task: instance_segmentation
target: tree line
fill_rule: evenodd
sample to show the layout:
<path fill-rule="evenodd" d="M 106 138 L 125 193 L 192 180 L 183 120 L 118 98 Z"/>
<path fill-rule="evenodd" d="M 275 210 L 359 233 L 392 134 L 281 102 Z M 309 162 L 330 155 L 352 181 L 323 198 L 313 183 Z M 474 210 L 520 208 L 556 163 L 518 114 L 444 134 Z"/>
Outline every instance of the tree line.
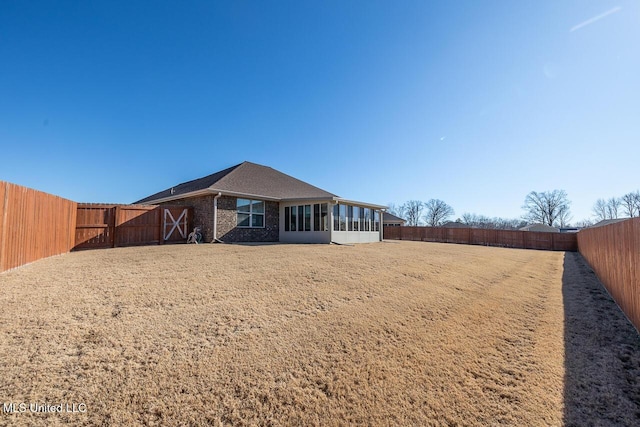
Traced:
<path fill-rule="evenodd" d="M 410 200 L 400 205 L 390 203 L 388 207 L 388 212 L 394 215 L 402 218 L 406 220 L 408 226 L 412 226 L 425 225 L 434 227 L 441 226 L 447 222 L 455 213 L 452 207 L 445 202 L 439 199 L 431 199 L 426 202 L 415 200 Z"/>
<path fill-rule="evenodd" d="M 522 208 L 526 213 L 521 217 L 512 219 L 496 217 L 491 218 L 480 214 L 466 212 L 454 221 L 473 227 L 497 229 L 519 229 L 533 223 L 539 223 L 554 227 L 562 228 L 569 227 L 572 218 L 570 208 L 571 203 L 565 190 L 556 190 L 549 191 L 531 191 L 525 198 Z M 442 226 L 452 219 L 455 213 L 454 209 L 441 199 L 431 199 L 426 202 L 411 200 L 399 205 L 390 202 L 388 211 L 392 214 L 405 219 L 409 226 L 425 225 L 430 226 Z M 640 217 L 640 190 L 620 196 L 607 199 L 598 199 L 592 208 L 595 222 L 608 219 Z M 585 227 L 595 223 L 590 219 L 585 219 L 574 223 L 578 227 Z"/>
<path fill-rule="evenodd" d="M 635 192 L 631 192 L 619 197 L 612 197 L 608 199 L 599 198 L 595 203 L 592 209 L 595 219 L 598 221 L 609 219 L 626 218 L 640 217 L 640 191 L 636 190 Z"/>
<path fill-rule="evenodd" d="M 566 226 L 570 218 L 569 207 L 570 203 L 564 190 L 554 190 L 546 192 L 537 192 L 533 191 L 526 196 L 523 207 L 527 212 L 522 218 L 512 219 L 495 217 L 491 218 L 474 213 L 464 213 L 455 221 L 472 227 L 499 229 L 519 229 L 531 223 L 540 223 L 552 226 L 559 225 Z M 423 225 L 435 227 L 443 225 L 450 221 L 455 213 L 454 209 L 441 199 L 431 199 L 426 202 L 415 200 L 410 200 L 400 205 L 392 203 L 388 204 L 388 212 L 406 220 L 408 226 L 416 226 Z"/>

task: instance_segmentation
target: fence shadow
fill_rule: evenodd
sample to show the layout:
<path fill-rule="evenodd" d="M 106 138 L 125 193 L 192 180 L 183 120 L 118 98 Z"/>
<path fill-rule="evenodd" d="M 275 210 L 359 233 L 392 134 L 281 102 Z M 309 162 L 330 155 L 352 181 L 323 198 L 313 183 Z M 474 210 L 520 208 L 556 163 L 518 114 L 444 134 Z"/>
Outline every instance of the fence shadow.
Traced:
<path fill-rule="evenodd" d="M 607 292 L 580 253 L 565 252 L 563 280 L 565 367 L 564 390 L 564 424 L 570 426 L 603 425 L 640 425 L 640 336 Z"/>

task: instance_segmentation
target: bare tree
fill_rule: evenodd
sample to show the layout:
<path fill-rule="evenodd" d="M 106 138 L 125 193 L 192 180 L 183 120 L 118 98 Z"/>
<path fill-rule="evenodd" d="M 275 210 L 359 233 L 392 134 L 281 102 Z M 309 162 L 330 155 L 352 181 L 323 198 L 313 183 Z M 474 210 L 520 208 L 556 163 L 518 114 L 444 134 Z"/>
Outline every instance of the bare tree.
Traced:
<path fill-rule="evenodd" d="M 619 215 L 618 214 L 620 208 L 622 203 L 621 203 L 620 199 L 616 198 L 617 197 L 611 197 L 607 202 L 606 208 L 607 212 L 607 215 L 608 219 L 617 219 Z"/>
<path fill-rule="evenodd" d="M 426 215 L 425 213 L 424 219 L 427 225 L 432 227 L 439 226 L 444 224 L 448 218 L 455 214 L 453 208 L 443 201 L 438 199 L 431 199 L 425 203 Z"/>
<path fill-rule="evenodd" d="M 521 219 L 511 219 L 498 217 L 490 218 L 486 216 L 473 213 L 464 213 L 462 216 L 462 222 L 467 225 L 477 228 L 492 229 L 501 229 L 510 230 L 519 229 L 527 225 L 527 222 Z"/>
<path fill-rule="evenodd" d="M 601 198 L 597 199 L 592 209 L 593 212 L 596 219 L 596 221 L 601 221 L 607 219 L 607 201 Z"/>
<path fill-rule="evenodd" d="M 638 216 L 640 216 L 640 190 L 635 192 L 631 192 L 626 194 L 619 199 L 624 210 L 625 215 L 631 218 Z"/>
<path fill-rule="evenodd" d="M 491 223 L 491 219 L 483 215 L 472 213 L 463 213 L 462 218 L 463 223 L 472 227 L 479 228 L 493 228 L 493 224 Z"/>
<path fill-rule="evenodd" d="M 567 206 L 567 208 L 566 209 L 562 209 L 558 217 L 558 226 L 561 228 L 565 228 L 570 226 L 570 222 L 572 218 L 570 211 Z"/>
<path fill-rule="evenodd" d="M 477 215 L 472 213 L 464 212 L 466 213 L 463 213 L 461 218 L 463 223 L 470 226 L 475 226 L 476 219 Z"/>
<path fill-rule="evenodd" d="M 492 223 L 494 224 L 496 229 L 509 230 L 517 230 L 527 225 L 527 222 L 521 219 L 515 219 L 501 218 L 497 217 L 492 219 Z"/>
<path fill-rule="evenodd" d="M 420 224 L 420 220 L 422 212 L 424 207 L 424 203 L 420 201 L 416 200 L 409 200 L 402 205 L 401 209 L 408 226 L 416 226 Z"/>
<path fill-rule="evenodd" d="M 552 226 L 561 225 L 570 219 L 570 202 L 567 197 L 567 193 L 563 190 L 554 190 L 545 192 L 537 192 L 533 191 L 526 196 L 524 205 L 521 207 L 526 211 L 525 218 L 534 223 L 540 223 Z"/>
<path fill-rule="evenodd" d="M 594 224 L 594 223 L 592 220 L 588 219 L 582 219 L 584 220 L 577 221 L 575 224 L 576 227 L 581 228 L 585 228 L 590 226 Z"/>
<path fill-rule="evenodd" d="M 388 203 L 387 212 L 398 217 L 402 218 L 403 216 L 403 206 L 405 205 L 397 205 L 394 203 Z"/>

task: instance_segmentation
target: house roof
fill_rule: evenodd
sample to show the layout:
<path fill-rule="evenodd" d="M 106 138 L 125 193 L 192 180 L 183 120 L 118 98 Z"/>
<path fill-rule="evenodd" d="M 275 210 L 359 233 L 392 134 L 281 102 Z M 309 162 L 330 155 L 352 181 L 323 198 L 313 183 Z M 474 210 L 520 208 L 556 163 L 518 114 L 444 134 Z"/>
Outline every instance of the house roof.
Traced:
<path fill-rule="evenodd" d="M 337 199 L 338 196 L 285 174 L 269 167 L 245 161 L 237 165 L 198 179 L 182 183 L 142 199 L 134 203 L 156 203 L 184 198 L 210 192 L 244 196 L 253 196 L 275 200 L 300 199 Z"/>
<path fill-rule="evenodd" d="M 619 218 L 615 219 L 608 219 L 602 220 L 595 224 L 590 227 L 597 227 L 609 225 L 615 223 L 621 222 L 630 219 L 628 218 Z"/>
<path fill-rule="evenodd" d="M 396 222 L 402 223 L 406 223 L 406 220 L 387 212 L 383 212 L 383 223 L 398 223 Z"/>
<path fill-rule="evenodd" d="M 449 221 L 448 222 L 443 224 L 442 227 L 449 228 L 471 228 L 470 225 L 459 222 Z"/>
<path fill-rule="evenodd" d="M 531 224 L 527 226 L 523 227 L 518 230 L 522 231 L 545 232 L 559 232 L 559 229 L 548 225 L 537 223 L 535 224 Z"/>

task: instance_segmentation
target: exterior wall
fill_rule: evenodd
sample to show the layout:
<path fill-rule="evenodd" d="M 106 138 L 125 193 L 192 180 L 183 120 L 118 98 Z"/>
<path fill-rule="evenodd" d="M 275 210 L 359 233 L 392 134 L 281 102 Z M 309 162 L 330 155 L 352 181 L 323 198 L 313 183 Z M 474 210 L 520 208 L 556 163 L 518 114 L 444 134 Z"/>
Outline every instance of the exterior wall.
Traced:
<path fill-rule="evenodd" d="M 206 196 L 192 197 L 178 200 L 174 200 L 164 203 L 160 203 L 160 205 L 185 206 L 193 206 L 193 227 L 200 227 L 203 238 L 203 242 L 209 242 L 213 241 L 213 231 L 214 217 L 213 213 L 214 199 L 214 195 L 204 195 Z M 190 232 L 193 230 L 187 230 Z"/>
<path fill-rule="evenodd" d="M 284 206 L 298 206 L 300 203 L 293 202 L 281 203 L 270 201 L 265 201 L 265 228 L 237 228 L 237 197 L 221 196 L 217 202 L 217 238 L 224 242 L 270 242 L 309 243 L 365 243 L 378 242 L 382 240 L 382 232 L 384 225 L 380 227 L 380 231 L 333 231 L 333 205 L 328 203 L 328 231 L 284 231 Z M 214 241 L 213 231 L 214 227 L 214 194 L 171 201 L 163 204 L 178 206 L 193 206 L 194 210 L 193 221 L 194 226 L 200 227 L 204 242 L 210 242 Z M 320 201 L 305 201 L 304 204 L 327 203 L 326 200 Z M 312 225 L 314 213 L 312 208 Z"/>
<path fill-rule="evenodd" d="M 365 232 L 357 231 L 332 231 L 332 241 L 338 243 L 344 244 L 345 243 L 368 243 L 379 242 L 381 241 L 380 232 L 378 231 L 371 232 L 363 231 Z"/>
<path fill-rule="evenodd" d="M 279 219 L 277 202 L 265 202 L 265 228 L 236 228 L 237 220 L 236 197 L 223 196 L 218 199 L 217 220 L 217 238 L 224 242 L 278 242 L 278 229 Z M 214 194 L 204 196 L 175 200 L 161 204 L 187 206 L 193 206 L 194 210 L 193 227 L 200 227 L 204 242 L 213 242 L 214 216 Z"/>
<path fill-rule="evenodd" d="M 358 243 L 370 243 L 383 241 L 383 236 L 384 224 L 381 222 L 379 231 L 337 231 L 333 229 L 334 223 L 334 218 L 333 207 L 331 204 L 329 208 L 330 229 L 331 236 L 330 241 L 341 244 Z M 380 217 L 382 221 L 382 212 L 380 212 Z"/>
<path fill-rule="evenodd" d="M 217 229 L 218 239 L 224 242 L 275 242 L 279 241 L 279 202 L 265 201 L 265 224 L 264 228 L 237 228 L 237 197 L 223 196 L 218 199 L 217 220 Z"/>
<path fill-rule="evenodd" d="M 305 231 L 301 232 L 283 232 L 280 236 L 280 242 L 291 243 L 320 243 L 327 244 L 331 242 L 330 231 L 323 232 L 321 231 L 316 232 L 312 231 L 308 232 Z"/>
<path fill-rule="evenodd" d="M 285 231 L 285 213 L 284 215 L 285 206 L 289 207 L 292 206 L 297 206 L 300 204 L 292 203 L 281 203 L 279 211 L 280 215 L 279 223 L 280 237 L 279 241 L 289 243 L 322 243 L 327 244 L 331 242 L 331 231 Z M 328 203 L 325 201 L 317 201 L 313 202 L 304 202 L 305 205 L 309 204 L 312 206 L 316 203 Z M 313 227 L 314 219 L 314 213 L 312 208 L 311 213 L 311 222 Z M 331 221 L 329 221 L 329 226 L 331 226 Z M 330 204 L 328 208 L 329 210 L 331 205 Z"/>

